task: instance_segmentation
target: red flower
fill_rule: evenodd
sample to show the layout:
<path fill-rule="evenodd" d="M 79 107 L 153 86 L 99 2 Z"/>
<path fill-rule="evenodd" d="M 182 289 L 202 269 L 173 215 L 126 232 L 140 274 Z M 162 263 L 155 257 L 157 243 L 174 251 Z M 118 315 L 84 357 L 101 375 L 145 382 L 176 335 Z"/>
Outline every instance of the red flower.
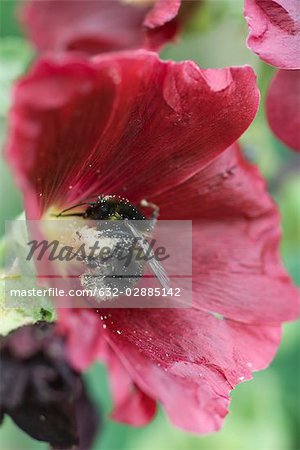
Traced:
<path fill-rule="evenodd" d="M 289 70 L 300 69 L 300 53 L 299 48 L 300 34 L 299 6 L 296 0 L 245 0 L 245 15 L 250 31 L 248 42 L 249 48 L 259 55 L 262 60 L 276 67 Z M 295 70 L 289 73 L 285 70 L 276 74 L 269 90 L 266 102 L 267 115 L 270 126 L 276 136 L 285 144 L 293 149 L 300 151 L 299 116 L 300 92 L 300 70 Z"/>
<path fill-rule="evenodd" d="M 98 357 L 108 364 L 115 406 L 113 418 L 128 423 L 142 426 L 154 416 L 156 401 L 161 402 L 173 423 L 187 430 L 202 433 L 218 430 L 227 412 L 230 390 L 242 380 L 251 378 L 251 372 L 266 367 L 272 359 L 279 343 L 281 322 L 297 317 L 297 295 L 280 263 L 278 255 L 279 228 L 276 208 L 266 193 L 263 182 L 256 169 L 245 161 L 236 145 L 229 147 L 252 122 L 258 106 L 258 94 L 252 69 L 247 67 L 218 70 L 201 70 L 192 62 L 177 63 L 160 61 L 155 54 L 141 51 L 79 61 L 72 57 L 54 60 L 43 60 L 17 85 L 11 117 L 7 156 L 24 193 L 27 216 L 32 219 L 46 217 L 50 207 L 62 209 L 92 194 L 111 194 L 124 195 L 136 205 L 144 198 L 159 205 L 161 219 L 193 219 L 193 309 L 136 309 L 60 310 L 59 330 L 68 340 L 70 358 L 75 368 L 83 369 Z"/>
<path fill-rule="evenodd" d="M 290 148 L 300 151 L 300 117 L 299 113 L 300 101 L 300 70 L 280 70 L 275 75 L 270 85 L 266 101 L 266 108 L 268 121 L 271 128 L 278 138 Z"/>
<path fill-rule="evenodd" d="M 27 0 L 22 7 L 20 17 L 29 37 L 40 51 L 52 50 L 56 51 L 67 50 L 76 50 L 93 54 L 115 50 L 143 47 L 156 50 L 166 42 L 173 39 L 177 33 L 181 20 L 177 16 L 182 0 L 151 0 L 147 1 L 131 0 L 46 0 L 38 2 L 34 0 Z"/>

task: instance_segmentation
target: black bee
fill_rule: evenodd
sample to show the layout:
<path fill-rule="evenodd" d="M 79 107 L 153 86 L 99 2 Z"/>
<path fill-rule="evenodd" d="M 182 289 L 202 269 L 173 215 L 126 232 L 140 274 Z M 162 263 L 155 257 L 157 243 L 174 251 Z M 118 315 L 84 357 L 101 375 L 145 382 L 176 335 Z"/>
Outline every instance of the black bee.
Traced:
<path fill-rule="evenodd" d="M 96 229 L 99 231 L 98 238 L 110 238 L 115 245 L 121 246 L 124 253 L 131 251 L 133 245 L 149 257 L 153 251 L 149 246 L 147 239 L 151 234 L 158 216 L 159 210 L 157 206 L 144 200 L 141 202 L 141 206 L 152 209 L 151 219 L 147 220 L 145 215 L 135 206 L 126 199 L 111 195 L 98 196 L 94 202 L 86 202 L 75 205 L 60 212 L 56 217 L 68 217 L 73 216 L 82 217 L 83 219 L 101 221 L 97 222 Z M 134 283 L 142 276 L 145 263 L 134 261 L 128 266 L 125 266 L 115 259 L 108 261 L 103 261 L 98 258 L 88 259 L 87 257 L 86 263 L 90 270 L 83 275 L 82 281 L 85 287 L 92 288 L 96 287 L 125 289 Z M 168 278 L 163 268 L 155 258 L 148 258 L 148 263 L 151 270 L 158 279 L 163 287 L 168 287 Z M 88 206 L 85 210 L 77 212 L 69 212 L 81 206 Z M 121 221 L 111 226 L 111 221 Z M 135 226 L 132 221 L 137 221 Z"/>
<path fill-rule="evenodd" d="M 133 205 L 126 199 L 113 195 L 107 195 L 105 196 L 98 196 L 96 200 L 97 201 L 80 203 L 64 210 L 59 213 L 56 217 L 64 217 L 75 216 L 90 220 L 103 221 L 121 220 L 125 221 L 127 220 L 131 221 L 134 220 L 139 221 L 137 227 L 142 235 L 146 235 L 150 232 L 155 222 L 155 220 L 158 216 L 159 210 L 156 205 L 145 200 L 141 202 L 141 207 L 151 208 L 153 212 L 150 221 Z M 85 211 L 69 213 L 68 212 L 78 207 L 88 205 Z M 124 221 L 124 225 L 128 228 L 129 224 Z M 101 227 L 103 227 L 103 223 L 101 223 Z M 141 221 L 147 221 L 144 223 Z"/>
<path fill-rule="evenodd" d="M 124 219 L 133 220 L 146 220 L 146 217 L 133 205 L 126 199 L 111 195 L 104 196 L 98 196 L 96 200 L 97 201 L 80 203 L 62 211 L 56 217 L 79 216 L 85 219 L 98 220 L 120 220 Z M 80 206 L 83 206 L 88 205 L 85 211 L 66 214 L 65 213 Z M 145 201 L 141 206 L 148 206 L 157 210 L 156 206 Z"/>

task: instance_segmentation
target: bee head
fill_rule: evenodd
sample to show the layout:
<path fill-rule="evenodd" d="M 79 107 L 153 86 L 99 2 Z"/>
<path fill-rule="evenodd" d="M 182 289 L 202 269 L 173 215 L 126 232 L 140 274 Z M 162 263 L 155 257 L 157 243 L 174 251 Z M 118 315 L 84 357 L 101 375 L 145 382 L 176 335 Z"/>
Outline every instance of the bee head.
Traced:
<path fill-rule="evenodd" d="M 88 207 L 85 212 L 84 217 L 85 218 L 96 220 L 108 220 L 114 217 L 116 213 L 115 203 L 111 197 L 107 196 L 103 197 L 98 197 L 97 201 Z"/>

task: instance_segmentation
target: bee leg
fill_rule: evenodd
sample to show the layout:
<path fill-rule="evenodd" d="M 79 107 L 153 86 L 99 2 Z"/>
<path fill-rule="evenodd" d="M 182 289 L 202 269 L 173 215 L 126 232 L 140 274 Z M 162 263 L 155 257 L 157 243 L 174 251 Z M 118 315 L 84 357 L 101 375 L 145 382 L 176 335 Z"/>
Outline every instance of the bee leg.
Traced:
<path fill-rule="evenodd" d="M 153 211 L 151 216 L 151 220 L 155 221 L 158 218 L 159 214 L 159 207 L 155 204 L 151 202 L 146 201 L 148 200 L 142 199 L 144 200 L 141 200 L 140 204 L 142 207 L 151 208 Z"/>
<path fill-rule="evenodd" d="M 64 214 L 64 213 L 74 209 L 77 207 L 82 206 L 88 205 L 90 206 L 94 204 L 89 202 L 85 202 L 83 203 L 79 203 L 63 210 L 59 213 L 58 214 L 54 214 L 54 216 L 58 217 L 75 216 L 82 216 L 85 214 L 81 212 L 79 213 Z"/>

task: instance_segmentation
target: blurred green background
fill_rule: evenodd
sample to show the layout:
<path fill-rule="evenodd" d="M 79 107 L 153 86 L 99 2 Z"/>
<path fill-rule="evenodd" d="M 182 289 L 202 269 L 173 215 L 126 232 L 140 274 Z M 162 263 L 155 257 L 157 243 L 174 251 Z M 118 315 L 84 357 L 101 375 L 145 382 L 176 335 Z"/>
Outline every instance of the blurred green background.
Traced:
<path fill-rule="evenodd" d="M 95 366 L 85 375 L 89 390 L 101 409 L 104 417 L 103 429 L 94 446 L 95 450 L 231 450 L 300 450 L 300 334 L 299 323 L 285 324 L 282 344 L 275 359 L 267 370 L 255 374 L 254 380 L 241 384 L 232 394 L 230 413 L 222 430 L 217 434 L 201 437 L 185 433 L 171 426 L 161 410 L 150 426 L 136 429 L 109 421 L 110 400 L 104 367 Z M 195 14 L 183 35 L 176 44 L 169 45 L 161 52 L 161 57 L 178 60 L 193 59 L 203 67 L 221 67 L 248 63 L 253 66 L 258 76 L 258 82 L 262 95 L 261 108 L 254 122 L 242 138 L 243 147 L 248 157 L 259 165 L 268 182 L 270 192 L 279 205 L 282 215 L 283 232 L 282 255 L 287 269 L 298 285 L 300 285 L 300 197 L 299 156 L 285 148 L 271 134 L 266 123 L 264 113 L 264 101 L 266 89 L 274 69 L 264 64 L 245 47 L 247 28 L 242 16 L 243 2 L 239 0 L 211 0 L 202 4 Z M 5 121 L 9 107 L 11 86 L 13 82 L 27 67 L 35 53 L 24 39 L 15 18 L 16 1 L 3 0 L 0 9 L 0 139 L 2 144 L 5 139 Z M 1 231 L 3 235 L 5 219 L 12 219 L 22 211 L 22 200 L 5 164 L 1 161 L 0 181 Z M 5 450 L 48 449 L 47 445 L 33 440 L 19 430 L 7 417 L 0 429 L 0 449 Z"/>

